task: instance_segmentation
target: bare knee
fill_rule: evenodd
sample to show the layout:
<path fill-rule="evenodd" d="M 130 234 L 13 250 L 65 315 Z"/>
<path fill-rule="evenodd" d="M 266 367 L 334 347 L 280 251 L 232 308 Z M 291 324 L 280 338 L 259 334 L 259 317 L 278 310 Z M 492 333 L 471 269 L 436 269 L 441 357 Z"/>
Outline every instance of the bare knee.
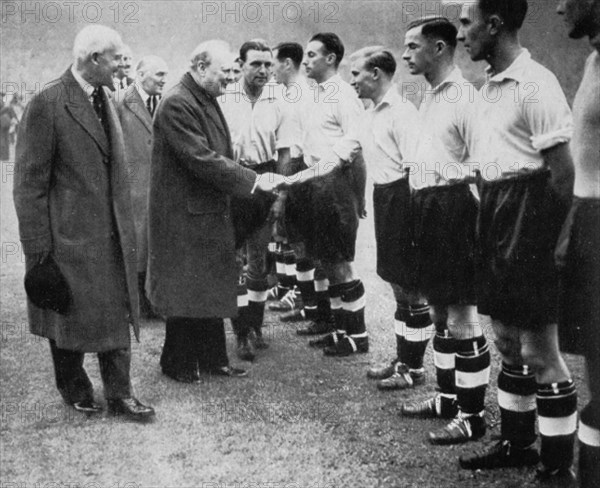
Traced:
<path fill-rule="evenodd" d="M 518 343 L 515 343 L 515 341 L 509 338 L 503 337 L 496 337 L 495 341 L 495 345 L 502 357 L 503 361 L 509 364 L 514 365 L 518 365 L 523 364 L 523 360 L 520 353 L 520 347 Z"/>
<path fill-rule="evenodd" d="M 525 330 L 522 332 L 521 345 L 521 354 L 524 364 L 527 364 L 536 374 L 536 379 L 541 383 L 550 383 L 566 381 L 570 379 L 570 373 L 559 350 L 557 329 L 556 324 L 551 324 L 535 330 Z"/>
<path fill-rule="evenodd" d="M 524 340 L 521 346 L 521 356 L 524 364 L 528 365 L 530 369 L 534 371 L 540 382 L 547 383 L 563 381 L 569 379 L 570 377 L 567 367 L 558 349 L 540 347 L 540 344 L 532 343 Z"/>
<path fill-rule="evenodd" d="M 510 328 L 503 326 L 500 322 L 493 321 L 492 324 L 494 335 L 494 344 L 501 355 L 504 362 L 511 365 L 516 366 L 524 364 L 521 355 L 521 342 L 520 344 L 518 333 Z"/>
<path fill-rule="evenodd" d="M 481 337 L 483 332 L 479 323 L 479 318 L 476 306 L 449 306 L 447 310 L 448 316 L 447 322 L 450 332 L 455 339 L 462 340 L 468 340 Z"/>

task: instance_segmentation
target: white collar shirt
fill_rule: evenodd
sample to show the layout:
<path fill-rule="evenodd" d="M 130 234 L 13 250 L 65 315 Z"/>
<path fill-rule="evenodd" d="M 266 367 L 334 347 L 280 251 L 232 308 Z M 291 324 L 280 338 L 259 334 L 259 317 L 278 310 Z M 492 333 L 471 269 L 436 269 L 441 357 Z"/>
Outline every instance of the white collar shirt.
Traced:
<path fill-rule="evenodd" d="M 418 130 L 418 140 L 414 147 L 416 151 L 405 161 L 410 174 L 410 185 L 415 189 L 448 184 L 453 181 L 462 180 L 473 173 L 469 161 L 469 141 L 473 123 L 473 102 L 477 94 L 475 87 L 464 78 L 456 66 L 441 83 L 426 91 L 419 109 Z"/>
<path fill-rule="evenodd" d="M 94 86 L 93 86 L 88 82 L 75 70 L 74 66 L 71 67 L 71 72 L 73 76 L 79 85 L 84 91 L 86 95 L 89 102 L 93 105 L 93 93 L 95 90 Z"/>
<path fill-rule="evenodd" d="M 150 97 L 150 96 L 139 84 L 135 83 L 134 84 L 135 88 L 138 92 L 143 102 L 145 108 L 146 106 L 147 108 L 147 102 Z"/>
<path fill-rule="evenodd" d="M 573 128 L 572 114 L 563 91 L 555 75 L 546 68 L 532 59 L 528 50 L 524 49 L 506 70 L 500 73 L 494 73 L 490 66 L 487 70 L 488 80 L 481 89 L 477 111 L 478 124 L 474 139 L 475 143 L 474 160 L 480 168 L 482 177 L 486 180 L 494 180 L 541 168 L 545 165 L 542 151 L 567 142 L 571 139 Z"/>
<path fill-rule="evenodd" d="M 292 158 L 297 158 L 302 157 L 303 153 L 302 146 L 303 122 L 308 113 L 310 100 L 314 92 L 305 77 L 299 77 L 297 80 L 289 84 L 283 91 L 284 108 L 289 113 L 291 129 L 293 133 L 292 144 L 290 148 Z"/>
<path fill-rule="evenodd" d="M 412 147 L 415 143 L 416 137 L 415 125 L 418 118 L 418 112 L 415 106 L 408 100 L 400 96 L 395 86 L 392 86 L 378 104 L 366 110 L 362 129 L 360 133 L 360 143 L 371 179 L 376 184 L 385 184 L 393 182 L 404 176 L 403 159 L 412 152 Z"/>
<path fill-rule="evenodd" d="M 218 100 L 230 130 L 234 152 L 235 161 L 243 160 L 252 164 L 260 164 L 277 159 L 277 150 L 292 147 L 294 135 L 289 119 L 289 113 L 285 108 L 285 103 L 282 99 L 283 86 L 270 82 L 265 85 L 258 99 L 253 103 L 241 84 L 230 85 L 229 89 Z"/>
<path fill-rule="evenodd" d="M 312 96 L 306 107 L 306 113 L 303 120 L 303 146 L 304 160 L 307 166 L 311 167 L 320 161 L 335 162 L 338 158 L 351 163 L 360 149 L 359 139 L 360 121 L 364 114 L 364 108 L 353 88 L 341 78 L 338 73 L 324 82 L 312 86 Z"/>

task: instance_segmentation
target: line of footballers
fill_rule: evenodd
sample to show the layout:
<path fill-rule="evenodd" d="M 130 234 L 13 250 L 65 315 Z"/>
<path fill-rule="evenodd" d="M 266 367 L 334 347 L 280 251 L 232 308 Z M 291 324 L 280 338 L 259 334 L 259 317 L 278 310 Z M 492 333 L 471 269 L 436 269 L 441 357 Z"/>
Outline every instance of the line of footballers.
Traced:
<path fill-rule="evenodd" d="M 479 439 L 486 434 L 485 397 L 490 375 L 490 350 L 479 316 L 489 316 L 503 364 L 497 380 L 502 439 L 488 448 L 460 456 L 460 466 L 468 470 L 539 465 L 535 476 L 542 485 L 571 486 L 577 482 L 572 469 L 575 439 L 579 431 L 579 484 L 585 488 L 600 486 L 600 340 L 598 336 L 600 275 L 600 147 L 600 85 L 598 51 L 591 55 L 574 105 L 575 119 L 555 75 L 533 59 L 518 39 L 528 8 L 526 0 L 481 0 L 463 4 L 459 29 L 443 17 L 419 19 L 409 24 L 402 56 L 412 74 L 424 76 L 428 86 L 419 109 L 399 95 L 393 81 L 397 62 L 384 46 L 367 47 L 351 55 L 351 84 L 344 82 L 337 72 L 345 50 L 339 36 L 327 32 L 313 36 L 305 51 L 297 43 L 284 43 L 275 48 L 275 80 L 288 88 L 299 80 L 301 65 L 318 86 L 313 101 L 291 104 L 301 117 L 303 151 L 288 180 L 278 188 L 284 196 L 285 218 L 275 224 L 284 243 L 276 253 L 279 283 L 273 310 L 291 309 L 282 320 L 306 319 L 311 322 L 297 334 L 320 336 L 309 343 L 336 357 L 368 352 L 369 346 L 364 314 L 364 286 L 353 269 L 358 222 L 364 211 L 364 161 L 374 183 L 373 196 L 378 275 L 391 285 L 397 304 L 394 319 L 397 356 L 386 366 L 370 368 L 367 373 L 383 391 L 412 388 L 425 382 L 424 353 L 432 340 L 438 393 L 429 400 L 403 403 L 401 413 L 407 417 L 448 419 L 447 425 L 428 434 L 431 444 L 448 445 Z M 572 37 L 589 36 L 596 50 L 600 49 L 600 1 L 559 1 Z M 559 331 L 563 350 L 586 355 L 591 400 L 582 412 L 578 428 L 576 387 L 559 349 Z M 474 61 L 487 61 L 486 82 L 478 91 L 464 79 L 453 59 L 459 41 Z M 311 133 L 328 142 L 324 147 L 311 146 Z M 355 96 L 372 102 L 365 112 Z M 541 441 L 537 450 L 536 420 Z"/>

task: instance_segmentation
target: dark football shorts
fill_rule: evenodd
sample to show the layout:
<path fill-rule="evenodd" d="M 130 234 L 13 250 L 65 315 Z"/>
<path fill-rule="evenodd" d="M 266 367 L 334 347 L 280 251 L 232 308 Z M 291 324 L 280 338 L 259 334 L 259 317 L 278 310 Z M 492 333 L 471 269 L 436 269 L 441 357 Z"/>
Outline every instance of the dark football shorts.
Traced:
<path fill-rule="evenodd" d="M 330 263 L 336 263 L 354 260 L 359 216 L 359 199 L 355 190 L 352 172 L 350 166 L 343 166 L 324 176 L 290 187 L 286 208 L 286 227 L 291 242 L 301 241 L 305 243 L 307 255 L 314 259 Z"/>
<path fill-rule="evenodd" d="M 416 292 L 416 278 L 415 259 L 412 235 L 411 202 L 411 193 L 408 178 L 401 178 L 393 182 L 385 184 L 375 184 L 373 194 L 375 232 L 377 251 L 377 273 L 385 281 L 401 286 L 405 292 Z"/>
<path fill-rule="evenodd" d="M 479 245 L 479 253 L 477 265 L 478 311 L 508 325 L 526 329 L 533 329 L 558 321 L 558 271 L 554 259 L 554 251 L 567 211 L 550 185 L 550 170 L 543 169 L 510 178 L 489 182 L 482 181 L 480 187 L 481 202 L 477 225 Z"/>
<path fill-rule="evenodd" d="M 471 191 L 468 183 L 462 182 L 448 185 L 424 188 L 413 192 L 414 225 L 413 229 L 417 268 L 418 284 L 419 291 L 431 304 L 443 306 L 452 305 L 473 305 L 477 303 L 475 288 L 475 256 L 476 224 L 478 208 L 477 200 Z"/>
<path fill-rule="evenodd" d="M 600 199 L 575 198 L 557 245 L 556 258 L 561 271 L 559 335 L 561 349 L 565 352 L 583 355 L 596 358 L 600 356 Z"/>

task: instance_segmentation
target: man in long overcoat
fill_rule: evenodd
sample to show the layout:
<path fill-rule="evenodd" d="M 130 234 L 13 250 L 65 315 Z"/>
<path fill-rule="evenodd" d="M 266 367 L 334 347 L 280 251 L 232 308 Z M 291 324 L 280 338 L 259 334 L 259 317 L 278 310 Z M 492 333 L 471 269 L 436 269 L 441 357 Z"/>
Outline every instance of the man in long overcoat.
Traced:
<path fill-rule="evenodd" d="M 235 244 L 230 199 L 232 195 L 250 199 L 254 189 L 271 191 L 278 176 L 267 172 L 259 177 L 252 171 L 234 162 L 229 130 L 216 99 L 231 80 L 231 53 L 227 44 L 220 41 L 207 41 L 196 48 L 192 56 L 191 69 L 174 88 L 165 95 L 155 115 L 154 125 L 149 217 L 149 248 L 148 289 L 151 302 L 158 312 L 167 317 L 165 342 L 161 359 L 162 371 L 168 376 L 181 382 L 193 382 L 199 380 L 199 370 L 227 376 L 243 376 L 246 372 L 228 365 L 223 319 L 237 314 Z"/>
<path fill-rule="evenodd" d="M 19 223 L 20 235 L 28 270 L 53 260 L 70 289 L 70 306 L 60 312 L 34 305 L 33 298 L 27 302 L 31 333 L 50 339 L 57 386 L 65 401 L 79 411 L 95 414 L 102 409 L 94 401 L 92 385 L 83 366 L 84 352 L 97 352 L 109 411 L 136 420 L 146 419 L 154 415 L 153 409 L 142 404 L 133 395 L 130 380 L 130 325 L 138 333 L 138 297 L 135 262 L 135 236 L 124 156 L 122 131 L 115 108 L 106 87 L 112 85 L 112 77 L 120 62 L 122 41 L 116 32 L 104 26 L 95 25 L 83 28 L 74 41 L 74 64 L 58 79 L 47 85 L 28 105 L 18 139 L 14 196 Z"/>
<path fill-rule="evenodd" d="M 145 292 L 146 271 L 148 258 L 148 207 L 151 165 L 152 139 L 152 117 L 159 101 L 165 84 L 168 68 L 164 60 L 156 56 L 145 56 L 138 64 L 136 71 L 136 82 L 128 87 L 123 98 L 118 104 L 119 118 L 122 126 L 125 145 L 125 159 L 130 177 L 132 202 L 136 236 L 138 284 L 140 295 L 140 317 L 152 318 L 153 314 Z"/>

